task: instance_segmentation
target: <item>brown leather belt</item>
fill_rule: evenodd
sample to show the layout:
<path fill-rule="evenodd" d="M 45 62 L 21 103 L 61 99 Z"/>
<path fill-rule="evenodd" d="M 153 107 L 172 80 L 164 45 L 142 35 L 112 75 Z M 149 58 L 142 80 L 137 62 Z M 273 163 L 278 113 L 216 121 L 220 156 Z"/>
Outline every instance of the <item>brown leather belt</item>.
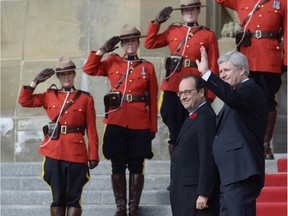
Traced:
<path fill-rule="evenodd" d="M 264 32 L 260 30 L 256 30 L 256 32 L 252 33 L 252 37 L 259 39 L 262 38 L 267 38 L 278 39 L 279 36 L 278 33 L 268 32 Z"/>
<path fill-rule="evenodd" d="M 66 126 L 62 125 L 60 129 L 60 132 L 63 134 L 71 133 L 75 133 L 80 132 L 84 134 L 85 132 L 85 127 L 84 125 L 80 126 L 74 126 L 76 127 L 70 126 Z"/>
<path fill-rule="evenodd" d="M 182 64 L 184 68 L 185 67 L 197 67 L 197 65 L 195 61 L 193 60 L 188 59 L 184 59 Z"/>
<path fill-rule="evenodd" d="M 124 98 L 124 101 L 127 101 L 128 103 L 133 102 L 146 102 L 146 98 L 145 96 L 141 96 L 129 94 L 126 94 Z"/>

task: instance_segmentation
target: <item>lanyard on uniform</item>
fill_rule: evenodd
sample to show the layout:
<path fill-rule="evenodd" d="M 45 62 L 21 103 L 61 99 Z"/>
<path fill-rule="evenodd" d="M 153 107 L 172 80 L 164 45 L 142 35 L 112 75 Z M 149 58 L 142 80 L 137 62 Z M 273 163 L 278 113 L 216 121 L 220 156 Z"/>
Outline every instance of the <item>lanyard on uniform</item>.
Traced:
<path fill-rule="evenodd" d="M 245 18 L 242 23 L 241 26 L 243 27 L 246 21 L 249 19 L 249 23 L 251 19 L 253 14 L 258 10 L 262 7 L 261 6 L 268 2 L 270 0 L 263 0 L 263 1 L 262 3 L 258 3 L 262 0 L 259 0 L 255 5 L 253 8 Z"/>
<path fill-rule="evenodd" d="M 55 117 L 56 121 L 57 124 L 58 122 L 60 117 L 63 111 L 67 100 L 69 96 L 70 92 L 67 92 L 67 94 L 62 106 L 59 114 Z M 40 146 L 40 148 L 45 146 L 46 145 L 50 142 L 52 137 L 53 137 L 54 133 L 55 133 L 56 127 L 53 129 L 52 135 L 50 136 L 48 141 Z"/>
<path fill-rule="evenodd" d="M 199 31 L 202 29 L 201 26 L 197 26 L 197 28 L 196 26 L 197 30 L 193 32 L 190 32 L 190 31 L 193 27 L 188 26 L 188 30 L 185 37 L 177 47 L 175 51 L 175 54 L 179 52 L 182 46 L 184 45 L 184 50 L 183 48 L 182 56 L 184 55 L 186 46 L 188 40 Z"/>

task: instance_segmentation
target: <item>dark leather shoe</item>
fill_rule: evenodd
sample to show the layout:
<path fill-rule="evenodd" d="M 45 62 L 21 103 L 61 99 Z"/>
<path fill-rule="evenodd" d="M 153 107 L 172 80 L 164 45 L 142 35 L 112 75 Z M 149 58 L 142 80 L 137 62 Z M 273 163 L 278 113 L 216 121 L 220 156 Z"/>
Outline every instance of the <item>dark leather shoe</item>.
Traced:
<path fill-rule="evenodd" d="M 264 156 L 265 160 L 273 160 L 274 158 L 274 156 L 270 147 L 265 147 L 264 150 Z"/>

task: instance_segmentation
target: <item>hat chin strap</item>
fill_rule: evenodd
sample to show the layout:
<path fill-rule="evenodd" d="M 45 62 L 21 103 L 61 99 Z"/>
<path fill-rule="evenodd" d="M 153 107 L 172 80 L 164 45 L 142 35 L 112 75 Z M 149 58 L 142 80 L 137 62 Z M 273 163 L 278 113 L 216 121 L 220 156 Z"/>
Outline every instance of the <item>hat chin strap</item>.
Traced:
<path fill-rule="evenodd" d="M 61 91 L 70 92 L 72 91 L 76 91 L 75 86 L 74 88 L 74 84 L 72 87 L 62 87 Z"/>
<path fill-rule="evenodd" d="M 187 23 L 185 24 L 189 27 L 199 26 L 198 22 L 195 22 L 191 23 Z"/>

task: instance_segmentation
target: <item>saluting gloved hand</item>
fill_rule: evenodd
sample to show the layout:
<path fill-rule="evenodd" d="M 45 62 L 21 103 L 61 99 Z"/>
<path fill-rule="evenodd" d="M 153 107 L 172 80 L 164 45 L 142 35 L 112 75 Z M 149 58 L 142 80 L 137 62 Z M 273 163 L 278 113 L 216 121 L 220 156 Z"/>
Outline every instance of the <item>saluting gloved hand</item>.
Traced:
<path fill-rule="evenodd" d="M 157 25 L 158 22 L 158 24 L 166 22 L 170 17 L 171 12 L 172 14 L 173 8 L 169 6 L 164 8 L 156 15 L 156 17 L 154 21 Z"/>
<path fill-rule="evenodd" d="M 99 161 L 91 160 L 90 159 L 88 165 L 89 169 L 93 169 L 98 166 Z"/>
<path fill-rule="evenodd" d="M 120 42 L 120 37 L 118 36 L 113 36 L 113 37 L 106 41 L 102 47 L 101 46 L 100 50 L 103 54 L 109 52 L 111 52 L 118 48 L 118 46 L 115 47 L 116 44 Z"/>
<path fill-rule="evenodd" d="M 46 81 L 48 79 L 53 75 L 55 74 L 55 71 L 51 68 L 47 68 L 43 70 L 39 73 L 37 75 L 34 79 L 33 82 L 37 85 L 42 82 Z"/>

